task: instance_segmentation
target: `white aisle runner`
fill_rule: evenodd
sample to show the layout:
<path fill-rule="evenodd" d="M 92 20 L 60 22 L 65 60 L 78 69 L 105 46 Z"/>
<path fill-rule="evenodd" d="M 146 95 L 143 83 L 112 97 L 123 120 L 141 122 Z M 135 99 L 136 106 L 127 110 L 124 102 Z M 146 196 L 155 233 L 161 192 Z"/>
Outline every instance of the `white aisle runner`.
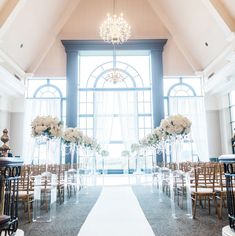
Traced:
<path fill-rule="evenodd" d="M 95 205 L 89 214 L 78 235 L 81 236 L 154 236 L 152 229 L 147 220 L 139 204 L 137 199 L 132 191 L 131 187 L 104 187 L 100 196 Z"/>

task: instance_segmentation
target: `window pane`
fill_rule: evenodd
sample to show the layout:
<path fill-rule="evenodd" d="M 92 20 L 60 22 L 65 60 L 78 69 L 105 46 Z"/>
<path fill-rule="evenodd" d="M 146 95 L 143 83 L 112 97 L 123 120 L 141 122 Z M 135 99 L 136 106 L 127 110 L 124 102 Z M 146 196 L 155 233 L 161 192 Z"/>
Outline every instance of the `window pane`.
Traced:
<path fill-rule="evenodd" d="M 151 116 L 147 116 L 146 118 L 145 116 L 145 127 L 147 128 L 151 128 L 152 126 L 152 117 Z"/>
<path fill-rule="evenodd" d="M 151 113 L 151 104 L 149 103 L 145 103 L 144 106 L 144 113 L 149 114 Z"/>
<path fill-rule="evenodd" d="M 145 126 L 145 122 L 144 117 L 139 117 L 139 128 L 144 128 Z"/>
<path fill-rule="evenodd" d="M 138 112 L 139 114 L 143 114 L 144 112 L 144 103 L 140 102 L 138 104 Z"/>
<path fill-rule="evenodd" d="M 144 129 L 139 129 L 139 139 L 141 139 L 145 137 L 145 134 Z"/>

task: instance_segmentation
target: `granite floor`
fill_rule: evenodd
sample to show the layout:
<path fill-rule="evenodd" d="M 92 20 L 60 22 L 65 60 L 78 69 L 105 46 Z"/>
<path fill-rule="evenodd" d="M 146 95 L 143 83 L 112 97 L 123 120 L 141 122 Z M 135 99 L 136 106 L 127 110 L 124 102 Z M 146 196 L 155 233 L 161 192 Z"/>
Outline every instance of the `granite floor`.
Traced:
<path fill-rule="evenodd" d="M 28 223 L 27 213 L 25 213 L 21 210 L 19 213 L 19 228 L 23 230 L 26 236 L 77 236 L 80 229 L 82 225 L 85 221 L 87 216 L 91 210 L 93 206 L 97 200 L 101 192 L 102 187 L 88 187 L 88 190 L 81 190 L 79 198 L 79 204 L 72 204 L 68 203 L 67 205 L 57 205 L 56 218 L 50 223 Z"/>
<path fill-rule="evenodd" d="M 132 187 L 132 189 L 137 198 L 144 213 L 156 236 L 221 236 L 222 228 L 223 226 L 228 225 L 227 214 L 226 210 L 223 213 L 223 219 L 219 220 L 215 214 L 213 206 L 212 209 L 211 215 L 208 214 L 208 209 L 202 209 L 199 207 L 197 211 L 197 217 L 195 220 L 187 218 L 180 208 L 178 212 L 182 215 L 177 219 L 173 219 L 171 210 L 170 199 L 165 195 L 163 195 L 162 202 L 159 201 L 159 195 L 156 189 L 153 189 L 151 185 L 138 185 Z M 41 235 L 54 236 L 77 236 L 80 229 L 90 211 L 101 193 L 102 187 L 89 187 L 87 191 L 81 191 L 79 199 L 79 204 L 58 205 L 56 218 L 50 223 L 27 223 L 27 214 L 21 210 L 19 215 L 20 219 L 19 224 L 20 229 L 24 230 L 26 236 L 37 236 Z"/>
<path fill-rule="evenodd" d="M 170 199 L 164 194 L 161 203 L 159 200 L 159 193 L 154 189 L 150 186 L 133 186 L 132 188 L 140 204 L 142 209 L 154 232 L 156 236 L 222 236 L 222 228 L 228 224 L 227 215 L 226 209 L 223 213 L 223 217 L 220 221 L 215 214 L 215 210 L 212 205 L 211 211 L 211 215 L 208 214 L 208 209 L 197 207 L 196 219 L 190 219 L 185 215 L 186 211 L 183 211 L 179 208 L 176 212 L 180 214 L 178 219 L 173 219 L 172 215 Z"/>

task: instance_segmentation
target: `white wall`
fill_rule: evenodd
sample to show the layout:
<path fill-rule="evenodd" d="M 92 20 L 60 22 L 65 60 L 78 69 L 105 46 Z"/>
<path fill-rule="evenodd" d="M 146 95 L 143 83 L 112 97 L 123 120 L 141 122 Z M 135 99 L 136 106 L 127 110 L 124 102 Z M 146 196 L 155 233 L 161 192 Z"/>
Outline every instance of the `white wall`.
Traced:
<path fill-rule="evenodd" d="M 22 152 L 23 148 L 27 148 L 28 147 L 23 147 L 23 131 L 24 117 L 24 113 L 20 112 L 12 112 L 11 114 L 10 125 L 11 129 L 10 138 L 11 136 L 10 145 L 11 149 L 13 154 L 22 156 Z"/>
<path fill-rule="evenodd" d="M 224 154 L 228 154 L 232 153 L 231 142 L 232 133 L 231 131 L 230 116 L 229 103 L 229 99 L 227 94 L 223 95 L 221 95 L 217 96 L 221 99 L 219 99 L 220 109 L 220 123 L 221 135 L 221 139 L 222 153 Z"/>
<path fill-rule="evenodd" d="M 221 141 L 220 120 L 220 114 L 218 110 L 209 110 L 211 111 L 206 111 L 207 129 L 209 152 L 209 157 L 217 157 L 221 155 L 222 153 Z"/>
<path fill-rule="evenodd" d="M 10 152 L 14 155 L 22 155 L 23 141 L 23 130 L 24 108 L 23 104 L 24 100 L 24 97 L 14 97 L 5 95 L 0 97 L 0 137 L 2 134 L 3 129 L 7 128 L 9 132 L 9 134 L 8 132 L 10 138 L 9 143 L 11 150 Z M 2 145 L 2 143 L 0 140 L 0 145 Z"/>
<path fill-rule="evenodd" d="M 0 110 L 0 136 L 2 136 L 3 132 L 2 134 L 3 129 L 7 128 L 9 131 L 10 133 L 10 121 L 11 113 L 7 111 L 3 110 Z"/>
<path fill-rule="evenodd" d="M 232 153 L 231 142 L 232 132 L 231 134 L 230 115 L 229 106 L 228 95 L 225 91 L 223 94 L 206 95 L 205 98 L 206 113 L 207 121 L 207 129 L 208 137 L 209 153 L 210 157 L 217 156 L 219 156 L 223 154 L 228 154 Z"/>

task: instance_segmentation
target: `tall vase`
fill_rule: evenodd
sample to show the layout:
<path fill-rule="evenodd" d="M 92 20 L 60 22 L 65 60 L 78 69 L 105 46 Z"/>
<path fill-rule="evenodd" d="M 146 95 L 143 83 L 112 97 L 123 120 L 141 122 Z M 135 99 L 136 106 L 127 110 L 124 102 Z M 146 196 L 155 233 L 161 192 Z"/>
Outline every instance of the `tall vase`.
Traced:
<path fill-rule="evenodd" d="M 141 156 L 139 150 L 136 154 L 136 171 L 133 173 L 138 174 L 143 174 L 142 169 L 141 171 L 141 167 L 140 156 Z"/>
<path fill-rule="evenodd" d="M 162 166 L 166 167 L 167 165 L 167 158 L 166 147 L 166 143 L 163 139 L 160 143 L 160 148 L 162 152 L 163 159 L 164 165 Z"/>
<path fill-rule="evenodd" d="M 68 171 L 65 171 L 65 175 L 64 186 L 65 192 L 64 203 L 67 204 L 76 204 L 79 202 L 79 198 L 80 182 L 79 175 L 77 167 L 77 164 L 74 169 L 74 164 L 75 154 L 77 149 L 77 145 L 74 143 L 70 143 L 70 145 L 65 148 L 68 149 L 69 149 L 70 159 L 70 167 Z M 77 159 L 76 162 L 77 163 Z"/>
<path fill-rule="evenodd" d="M 78 170 L 74 169 L 74 160 L 76 148 L 76 144 L 72 143 L 70 145 L 70 153 L 71 159 L 69 172 L 70 171 L 76 172 Z"/>
<path fill-rule="evenodd" d="M 50 142 L 51 140 L 47 138 L 46 139 L 46 153 L 45 168 L 45 172 L 41 175 L 48 175 L 51 173 L 49 172 L 48 171 L 48 167 L 50 155 L 50 145 L 51 143 Z"/>
<path fill-rule="evenodd" d="M 176 170 L 179 170 L 180 168 L 180 164 L 182 152 L 182 137 L 180 136 L 176 136 L 176 135 L 171 138 L 171 151 L 173 158 L 174 161 L 176 165 Z"/>
<path fill-rule="evenodd" d="M 37 163 L 38 165 L 43 164 L 45 164 L 45 168 L 43 172 L 40 174 L 45 175 L 49 175 L 48 168 L 49 161 L 51 153 L 50 152 L 50 144 L 51 140 L 46 136 L 40 136 L 36 138 L 36 143 L 38 147 L 38 159 Z M 44 145 L 45 149 L 41 146 Z M 43 161 L 44 158 L 44 163 Z"/>
<path fill-rule="evenodd" d="M 36 222 L 51 222 L 51 220 L 55 217 L 56 211 L 56 200 L 57 180 L 57 175 L 50 172 L 49 173 L 48 166 L 51 153 L 50 151 L 51 145 L 51 141 L 48 137 L 44 136 L 40 137 L 39 145 L 43 144 L 47 145 L 45 147 L 45 171 L 39 175 L 35 176 L 34 196 L 33 209 L 33 221 Z"/>

